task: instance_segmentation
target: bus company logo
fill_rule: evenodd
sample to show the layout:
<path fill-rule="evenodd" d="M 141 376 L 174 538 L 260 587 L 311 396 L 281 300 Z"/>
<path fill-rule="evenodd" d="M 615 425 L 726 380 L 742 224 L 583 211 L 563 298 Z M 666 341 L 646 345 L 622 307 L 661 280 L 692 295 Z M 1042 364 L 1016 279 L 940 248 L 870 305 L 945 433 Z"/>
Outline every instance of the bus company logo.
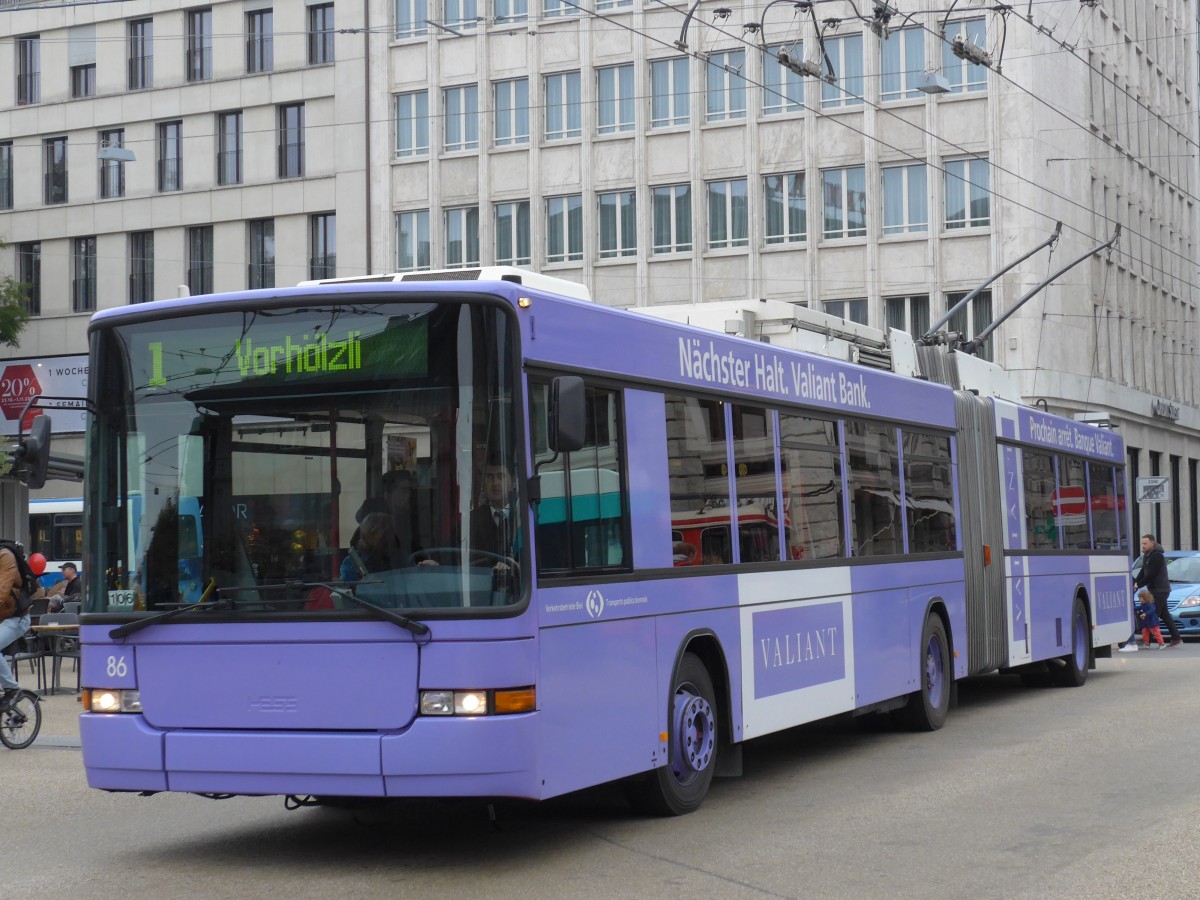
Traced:
<path fill-rule="evenodd" d="M 603 613 L 605 605 L 605 600 L 602 594 L 599 590 L 593 590 L 588 593 L 585 603 L 585 607 L 590 618 L 595 619 L 599 618 Z"/>
<path fill-rule="evenodd" d="M 249 703 L 249 713 L 287 713 L 296 712 L 298 707 L 298 701 L 297 697 L 275 696 L 262 696 L 258 697 L 251 697 Z"/>

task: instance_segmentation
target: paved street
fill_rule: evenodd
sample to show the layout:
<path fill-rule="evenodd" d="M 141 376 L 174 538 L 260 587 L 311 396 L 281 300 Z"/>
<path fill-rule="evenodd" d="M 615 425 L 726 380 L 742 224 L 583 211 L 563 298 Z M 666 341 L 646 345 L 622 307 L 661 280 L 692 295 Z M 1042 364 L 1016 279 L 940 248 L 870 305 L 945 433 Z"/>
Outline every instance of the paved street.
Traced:
<path fill-rule="evenodd" d="M 747 745 L 743 779 L 719 781 L 699 813 L 678 819 L 646 819 L 630 814 L 617 789 L 606 787 L 539 805 L 498 803 L 495 825 L 481 802 L 412 803 L 384 812 L 286 811 L 279 797 L 210 801 L 199 797 L 112 795 L 86 789 L 77 744 L 74 696 L 47 697 L 43 733 L 35 747 L 19 753 L 0 749 L 0 773 L 9 832 L 19 837 L 6 851 L 4 893 L 10 896 L 235 897 L 658 897 L 668 894 L 708 897 L 880 897 L 1064 898 L 1200 897 L 1199 796 L 1186 777 L 1200 736 L 1200 700 L 1190 686 L 1200 679 L 1200 643 L 1168 652 L 1121 655 L 1101 663 L 1082 690 L 1023 688 L 1015 678 L 992 676 L 967 683 L 944 731 L 930 735 L 894 731 L 873 719 L 833 722 L 792 730 Z"/>

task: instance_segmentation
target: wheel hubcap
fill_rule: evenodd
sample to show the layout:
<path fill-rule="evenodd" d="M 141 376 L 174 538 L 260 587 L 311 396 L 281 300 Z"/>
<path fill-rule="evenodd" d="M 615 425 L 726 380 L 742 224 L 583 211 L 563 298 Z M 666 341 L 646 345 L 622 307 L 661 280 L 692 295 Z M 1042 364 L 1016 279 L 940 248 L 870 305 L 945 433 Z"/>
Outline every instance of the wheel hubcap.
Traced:
<path fill-rule="evenodd" d="M 927 646 L 925 665 L 925 673 L 927 697 L 931 707 L 940 708 L 942 701 L 944 680 L 945 676 L 943 655 L 940 643 L 935 637 L 931 637 Z"/>
<path fill-rule="evenodd" d="M 715 747 L 715 716 L 711 705 L 701 696 L 692 692 L 690 684 L 680 687 L 675 696 L 674 709 L 674 740 L 672 768 L 675 778 L 682 784 L 689 783 L 711 763 Z"/>

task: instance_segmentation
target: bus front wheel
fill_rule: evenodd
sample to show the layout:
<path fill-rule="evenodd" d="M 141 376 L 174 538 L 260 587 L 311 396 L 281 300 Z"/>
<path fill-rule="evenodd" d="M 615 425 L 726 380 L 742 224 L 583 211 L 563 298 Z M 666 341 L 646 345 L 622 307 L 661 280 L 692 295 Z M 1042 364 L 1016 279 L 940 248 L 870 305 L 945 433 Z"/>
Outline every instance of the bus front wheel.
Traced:
<path fill-rule="evenodd" d="M 929 614 L 924 625 L 919 652 L 919 689 L 910 694 L 906 706 L 900 711 L 904 722 L 909 728 L 919 731 L 932 731 L 940 729 L 946 721 L 950 702 L 953 673 L 946 632 L 942 619 L 937 614 Z"/>
<path fill-rule="evenodd" d="M 696 655 L 685 652 L 672 680 L 671 705 L 668 738 L 669 760 L 667 764 L 627 783 L 627 793 L 632 804 L 642 811 L 659 815 L 684 815 L 698 808 L 707 794 L 714 774 L 718 741 L 717 727 L 718 717 L 714 688 L 708 670 Z"/>

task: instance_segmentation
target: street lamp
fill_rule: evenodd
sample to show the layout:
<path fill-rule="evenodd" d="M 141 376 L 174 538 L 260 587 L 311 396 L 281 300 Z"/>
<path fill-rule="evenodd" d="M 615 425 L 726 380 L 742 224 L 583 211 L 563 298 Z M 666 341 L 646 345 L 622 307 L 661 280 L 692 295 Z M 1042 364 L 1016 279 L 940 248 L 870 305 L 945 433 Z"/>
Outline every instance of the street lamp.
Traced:
<path fill-rule="evenodd" d="M 107 140 L 102 140 L 98 149 L 96 156 L 97 159 L 118 162 L 132 162 L 136 160 L 135 155 L 132 150 L 113 144 Z"/>

